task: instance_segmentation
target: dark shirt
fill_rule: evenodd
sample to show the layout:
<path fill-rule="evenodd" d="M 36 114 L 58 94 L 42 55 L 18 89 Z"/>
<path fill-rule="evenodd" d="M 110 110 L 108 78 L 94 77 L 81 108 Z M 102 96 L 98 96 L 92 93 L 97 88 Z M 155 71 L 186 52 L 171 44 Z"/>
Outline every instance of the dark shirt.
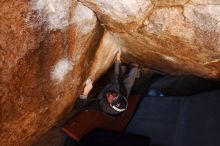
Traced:
<path fill-rule="evenodd" d="M 115 63 L 114 74 L 112 78 L 111 83 L 107 84 L 101 91 L 98 96 L 97 99 L 92 99 L 91 101 L 89 98 L 87 102 L 86 99 L 82 99 L 85 96 L 81 95 L 80 95 L 82 98 L 81 102 L 83 102 L 85 103 L 81 106 L 85 106 L 79 109 L 88 110 L 100 110 L 108 114 L 115 115 L 121 113 L 113 109 L 109 104 L 105 95 L 109 90 L 114 91 L 116 91 L 122 94 L 121 90 L 122 91 L 119 80 L 119 70 L 121 61 L 116 61 Z M 75 104 L 79 107 L 81 104 L 79 105 Z M 126 93 L 124 92 L 123 92 L 124 94 Z"/>
<path fill-rule="evenodd" d="M 107 91 L 111 90 L 118 91 L 119 91 L 119 84 L 109 84 L 105 86 L 101 92 L 98 97 L 100 100 L 99 104 L 103 112 L 110 114 L 118 114 L 121 113 L 117 111 L 112 108 L 109 104 L 105 95 Z"/>
<path fill-rule="evenodd" d="M 102 90 L 98 96 L 99 101 L 100 100 L 99 104 L 103 112 L 114 115 L 117 114 L 121 113 L 117 111 L 112 108 L 109 104 L 106 97 L 106 94 L 109 90 L 114 91 L 115 91 L 121 94 L 120 84 L 119 79 L 119 70 L 121 62 L 122 61 L 116 61 L 115 63 L 114 70 L 114 74 L 112 78 L 111 83 L 106 85 Z"/>

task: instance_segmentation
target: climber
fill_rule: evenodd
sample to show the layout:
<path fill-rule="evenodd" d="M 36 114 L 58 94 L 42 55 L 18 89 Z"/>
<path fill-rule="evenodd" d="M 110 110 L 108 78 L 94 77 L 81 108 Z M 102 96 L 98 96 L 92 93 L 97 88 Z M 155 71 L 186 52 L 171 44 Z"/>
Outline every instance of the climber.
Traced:
<path fill-rule="evenodd" d="M 128 104 L 127 99 L 129 95 L 131 89 L 136 78 L 140 74 L 140 70 L 138 65 L 136 64 L 132 64 L 132 67 L 126 77 L 123 75 L 122 77 L 124 76 L 124 79 L 121 84 L 121 82 L 119 79 L 119 71 L 121 68 L 121 53 L 120 48 L 116 56 L 116 60 L 114 64 L 114 74 L 110 83 L 105 86 L 101 91 L 98 96 L 98 98 L 92 99 L 87 99 L 87 97 L 93 86 L 92 83 L 91 79 L 87 79 L 83 92 L 77 100 L 75 105 L 75 109 L 78 110 L 91 110 L 102 111 L 108 114 L 114 115 L 118 114 L 122 112 L 127 108 Z"/>

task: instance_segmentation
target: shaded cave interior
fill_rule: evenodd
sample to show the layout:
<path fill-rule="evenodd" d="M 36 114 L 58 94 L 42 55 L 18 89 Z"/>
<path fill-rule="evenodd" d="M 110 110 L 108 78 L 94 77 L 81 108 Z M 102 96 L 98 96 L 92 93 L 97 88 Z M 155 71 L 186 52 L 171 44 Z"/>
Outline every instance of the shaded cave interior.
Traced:
<path fill-rule="evenodd" d="M 213 100 L 218 102 L 213 103 L 214 105 L 214 109 L 212 109 L 212 103 L 207 105 L 201 112 L 203 112 L 207 108 L 211 108 L 211 111 L 215 113 L 219 113 L 220 109 L 215 107 L 220 101 L 218 97 L 220 94 L 220 81 L 208 79 L 206 79 L 191 75 L 169 75 L 163 74 L 150 70 L 142 68 L 140 78 L 136 79 L 131 91 L 131 95 L 141 95 L 141 100 L 136 108 L 136 110 L 131 119 L 125 130 L 127 132 L 145 136 L 150 139 L 150 143 L 156 146 L 164 146 L 173 144 L 174 145 L 182 140 L 181 137 L 179 140 L 176 135 L 170 134 L 170 131 L 179 127 L 179 118 L 189 118 L 188 115 L 181 114 L 186 104 L 193 103 L 195 104 L 195 101 L 201 100 L 198 104 L 193 106 L 201 108 L 203 107 L 199 107 L 209 100 L 212 102 Z M 32 146 L 38 146 L 42 145 L 47 146 L 64 146 L 77 145 L 77 142 L 65 134 L 61 129 L 65 123 L 71 119 L 78 112 L 74 110 L 74 104 L 71 109 L 62 120 L 58 121 L 51 129 L 37 140 Z M 94 82 L 93 87 L 88 97 L 91 98 L 96 98 L 99 93 L 103 87 L 105 85 L 109 82 L 114 72 L 114 66 L 111 66 L 99 79 Z M 215 125 L 206 125 L 211 123 L 204 121 L 201 126 L 206 126 L 205 132 L 207 131 L 206 136 L 209 137 L 219 135 L 215 131 L 210 133 L 209 128 L 218 127 L 220 126 L 217 124 L 220 119 L 215 117 L 209 117 L 209 115 L 204 115 L 204 118 L 211 118 L 210 121 Z M 167 124 L 168 120 L 169 121 L 176 126 L 170 128 Z M 200 137 L 195 135 L 192 131 L 188 131 L 193 135 L 196 140 Z M 164 134 L 169 133 L 163 139 L 160 133 Z M 178 117 L 176 121 L 172 121 L 172 117 Z M 198 122 L 194 118 L 191 122 L 193 123 Z M 211 141 L 215 144 L 219 143 L 220 141 Z M 139 124 L 145 126 L 141 128 L 137 126 Z M 196 113 L 192 113 L 194 114 L 190 116 L 196 116 Z M 191 109 L 193 105 L 188 105 Z M 154 121 L 158 124 L 153 125 Z M 150 129 L 149 133 L 145 132 Z M 212 136 L 207 136 L 209 133 Z M 185 124 L 186 130 L 188 128 Z M 164 113 L 167 116 L 163 116 Z M 147 124 L 143 124 L 144 121 Z M 172 142 L 168 139 L 172 139 Z M 177 110 L 177 112 L 173 111 Z M 142 123 L 140 124 L 140 120 Z M 153 118 L 158 117 L 155 119 Z"/>

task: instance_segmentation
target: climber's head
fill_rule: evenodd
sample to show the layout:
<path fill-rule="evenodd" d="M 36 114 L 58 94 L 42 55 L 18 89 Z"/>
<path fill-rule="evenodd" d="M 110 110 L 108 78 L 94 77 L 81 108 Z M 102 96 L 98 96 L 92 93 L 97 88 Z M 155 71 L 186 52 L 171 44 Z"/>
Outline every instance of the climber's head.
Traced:
<path fill-rule="evenodd" d="M 115 91 L 108 91 L 106 94 L 106 98 L 110 106 L 115 110 L 119 112 L 120 112 L 124 111 L 127 107 L 128 103 L 127 104 L 127 99 L 119 93 Z"/>

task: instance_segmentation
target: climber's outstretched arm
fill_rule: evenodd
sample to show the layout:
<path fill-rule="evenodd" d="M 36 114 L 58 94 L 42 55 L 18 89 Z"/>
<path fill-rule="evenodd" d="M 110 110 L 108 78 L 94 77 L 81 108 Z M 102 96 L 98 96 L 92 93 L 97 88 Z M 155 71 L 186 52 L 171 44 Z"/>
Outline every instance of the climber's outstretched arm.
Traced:
<path fill-rule="evenodd" d="M 80 99 L 87 99 L 87 98 L 89 94 L 89 93 L 93 87 L 93 85 L 92 80 L 88 78 L 85 83 L 85 86 L 83 91 L 82 92 L 80 96 Z"/>

